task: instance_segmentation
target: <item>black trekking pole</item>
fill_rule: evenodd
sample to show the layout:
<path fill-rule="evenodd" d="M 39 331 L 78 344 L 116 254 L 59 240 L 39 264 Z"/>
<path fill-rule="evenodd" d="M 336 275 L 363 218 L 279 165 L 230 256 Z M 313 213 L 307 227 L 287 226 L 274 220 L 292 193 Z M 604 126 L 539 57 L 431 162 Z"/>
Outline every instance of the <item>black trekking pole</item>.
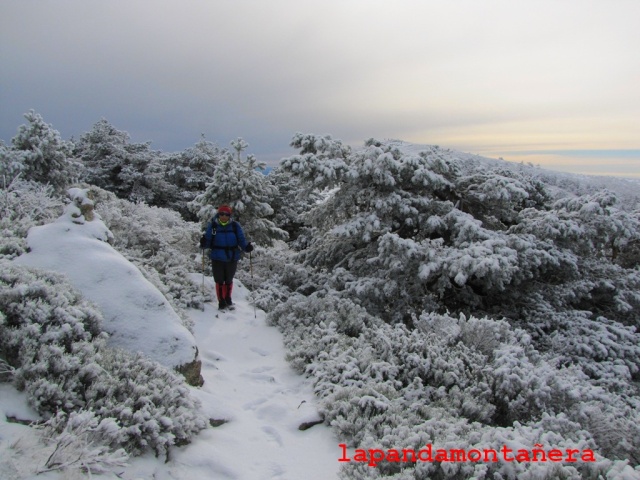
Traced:
<path fill-rule="evenodd" d="M 255 287 L 253 273 L 252 258 L 252 254 L 253 253 L 249 252 L 250 260 L 250 268 L 251 282 L 251 286 L 255 293 L 255 291 Z M 254 319 L 257 318 L 256 311 L 255 298 L 255 294 L 254 295 L 254 300 L 253 304 L 254 310 Z"/>
<path fill-rule="evenodd" d="M 205 258 L 205 251 L 206 250 L 202 249 L 202 310 L 204 313 L 205 309 Z"/>

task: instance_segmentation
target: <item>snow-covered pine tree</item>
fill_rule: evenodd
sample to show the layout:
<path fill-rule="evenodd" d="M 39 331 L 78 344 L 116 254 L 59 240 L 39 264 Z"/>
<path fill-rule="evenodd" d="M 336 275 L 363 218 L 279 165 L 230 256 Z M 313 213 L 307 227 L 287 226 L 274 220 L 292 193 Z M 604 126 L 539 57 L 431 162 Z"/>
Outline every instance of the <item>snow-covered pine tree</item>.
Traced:
<path fill-rule="evenodd" d="M 93 125 L 92 129 L 81 136 L 75 145 L 74 154 L 83 164 L 85 169 L 83 181 L 100 187 L 113 192 L 119 197 L 134 201 L 144 201 L 150 204 L 162 206 L 169 203 L 171 196 L 175 196 L 174 189 L 164 179 L 164 170 L 159 153 L 150 150 L 150 143 L 131 143 L 129 133 L 118 130 L 104 118 Z"/>
<path fill-rule="evenodd" d="M 22 153 L 6 145 L 4 141 L 0 139 L 0 187 L 4 189 L 8 185 L 22 173 L 25 168 L 22 159 Z"/>
<path fill-rule="evenodd" d="M 304 134 L 297 132 L 290 143 L 292 147 L 300 150 L 300 154 L 283 159 L 280 165 L 281 169 L 301 178 L 306 181 L 308 190 L 330 188 L 338 182 L 346 170 L 348 158 L 351 152 L 351 148 L 343 144 L 341 140 L 335 139 L 330 135 Z"/>
<path fill-rule="evenodd" d="M 248 145 L 240 138 L 231 143 L 236 151 L 235 157 L 229 150 L 222 157 L 216 168 L 213 176 L 204 193 L 196 197 L 189 205 L 189 209 L 196 214 L 204 226 L 212 218 L 220 205 L 226 204 L 232 207 L 235 219 L 241 223 L 249 240 L 261 245 L 270 246 L 274 240 L 287 238 L 287 233 L 276 226 L 270 218 L 275 214 L 270 204 L 276 194 L 276 190 L 269 178 L 262 173 L 265 165 L 257 162 L 256 158 L 252 155 L 242 158 L 242 152 Z"/>
<path fill-rule="evenodd" d="M 338 151 L 348 156 L 335 158 L 336 147 L 313 153 L 303 142 L 297 141 L 307 153 L 282 161 L 282 168 L 307 181 L 309 188 L 336 186 L 326 201 L 316 205 L 305 218 L 315 229 L 308 239 L 308 247 L 300 253 L 306 265 L 328 269 L 345 268 L 356 278 L 348 287 L 375 313 L 401 320 L 407 312 L 407 302 L 422 305 L 424 287 L 409 279 L 418 277 L 413 270 L 426 247 L 418 245 L 417 241 L 428 240 L 439 218 L 453 209 L 452 197 L 453 183 L 458 174 L 455 166 L 447 158 L 446 152 L 436 148 L 417 154 L 406 154 L 391 142 L 381 142 L 371 139 L 362 148 L 352 153 L 344 148 Z M 393 260 L 394 254 L 384 255 L 380 242 L 384 238 L 402 243 L 416 254 L 408 265 L 398 262 L 398 269 L 391 274 L 388 266 L 374 265 L 371 260 L 379 255 Z"/>
<path fill-rule="evenodd" d="M 201 139 L 193 146 L 181 152 L 167 155 L 163 159 L 166 171 L 166 180 L 177 189 L 178 194 L 174 204 L 169 207 L 178 211 L 187 219 L 195 222 L 199 219 L 190 211 L 187 205 L 198 195 L 204 192 L 207 184 L 212 180 L 217 165 L 226 152 L 214 143 L 209 141 L 202 135 Z"/>
<path fill-rule="evenodd" d="M 178 187 L 187 189 L 189 191 L 204 191 L 215 171 L 215 167 L 225 152 L 225 151 L 212 142 L 205 139 L 203 134 L 199 141 L 193 146 L 179 153 L 178 158 L 173 158 L 174 162 L 168 162 L 167 177 Z"/>
<path fill-rule="evenodd" d="M 322 192 L 315 189 L 310 191 L 307 184 L 299 177 L 292 175 L 279 166 L 272 171 L 269 176 L 277 191 L 271 205 L 275 211 L 274 222 L 278 226 L 288 232 L 290 240 L 294 240 L 299 236 L 301 228 L 305 226 L 304 215 L 323 199 Z"/>
<path fill-rule="evenodd" d="M 460 195 L 458 206 L 460 210 L 470 213 L 476 218 L 482 221 L 487 228 L 498 228 L 503 229 L 514 224 L 519 212 L 526 208 L 541 208 L 549 202 L 549 196 L 541 182 L 537 180 L 507 169 L 498 169 L 494 171 L 480 171 L 460 178 L 457 182 L 456 189 Z"/>
<path fill-rule="evenodd" d="M 60 133 L 44 121 L 41 115 L 32 110 L 24 115 L 28 123 L 19 127 L 17 135 L 12 139 L 12 146 L 10 150 L 5 147 L 0 151 L 2 158 L 2 173 L 8 174 L 12 178 L 18 173 L 22 174 L 23 179 L 51 185 L 56 191 L 61 192 L 78 176 L 74 163 L 70 158 L 72 154 L 73 144 L 62 139 Z"/>
<path fill-rule="evenodd" d="M 640 215 L 636 212 L 628 212 L 617 208 L 618 200 L 615 194 L 607 190 L 603 190 L 597 193 L 573 198 L 566 198 L 556 201 L 549 210 L 529 209 L 523 211 L 518 225 L 513 227 L 513 231 L 533 233 L 542 238 L 552 239 L 555 243 L 586 257 L 605 257 L 615 262 L 621 253 L 640 237 Z"/>

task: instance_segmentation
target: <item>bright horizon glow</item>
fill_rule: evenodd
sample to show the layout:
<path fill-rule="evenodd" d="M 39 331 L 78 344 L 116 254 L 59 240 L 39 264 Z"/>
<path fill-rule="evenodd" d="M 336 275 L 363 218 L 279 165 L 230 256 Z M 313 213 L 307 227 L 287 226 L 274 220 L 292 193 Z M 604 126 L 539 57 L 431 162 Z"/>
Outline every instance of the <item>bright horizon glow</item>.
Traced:
<path fill-rule="evenodd" d="M 29 109 L 34 109 L 67 138 L 80 136 L 103 117 L 137 142 L 152 141 L 152 148 L 175 152 L 194 145 L 202 135 L 224 147 L 240 135 L 258 159 L 272 164 L 293 153 L 288 144 L 295 132 L 327 134 L 358 147 L 368 138 L 395 138 L 419 144 L 431 144 L 504 160 L 531 162 L 552 169 L 582 173 L 640 177 L 640 32 L 640 3 L 636 0 L 525 0 L 518 2 L 499 0 L 442 2 L 435 0 L 332 0 L 301 2 L 290 0 L 190 0 L 131 0 L 123 3 L 94 0 L 25 0 L 0 3 L 0 139 L 9 142 Z"/>

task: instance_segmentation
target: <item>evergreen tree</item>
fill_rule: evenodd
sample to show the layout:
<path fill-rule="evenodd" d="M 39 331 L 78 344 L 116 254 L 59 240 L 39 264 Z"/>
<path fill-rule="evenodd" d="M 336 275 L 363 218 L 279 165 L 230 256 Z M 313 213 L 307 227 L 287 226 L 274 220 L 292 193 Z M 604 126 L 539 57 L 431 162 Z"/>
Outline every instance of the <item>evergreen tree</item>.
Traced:
<path fill-rule="evenodd" d="M 343 145 L 341 141 L 334 139 L 329 135 L 322 136 L 311 134 L 296 133 L 289 145 L 300 150 L 299 154 L 283 159 L 281 163 L 282 169 L 302 178 L 307 182 L 309 190 L 331 187 L 339 181 L 346 169 L 349 156 L 351 152 L 350 147 Z"/>
<path fill-rule="evenodd" d="M 305 218 L 305 214 L 324 198 L 322 192 L 316 189 L 309 190 L 305 182 L 299 177 L 292 175 L 281 167 L 276 167 L 269 175 L 270 178 L 277 192 L 271 204 L 275 212 L 274 221 L 278 226 L 288 232 L 290 240 L 294 240 L 298 237 L 302 228 L 306 225 Z"/>
<path fill-rule="evenodd" d="M 2 141 L 0 139 L 0 179 L 1 183 L 0 187 L 5 188 L 21 175 L 25 168 L 22 158 L 23 157 L 22 153 L 8 146 Z"/>
<path fill-rule="evenodd" d="M 121 198 L 161 205 L 168 202 L 163 198 L 167 193 L 167 185 L 164 181 L 164 170 L 160 162 L 158 153 L 151 151 L 149 143 L 130 143 L 130 137 L 127 132 L 119 131 L 106 120 L 102 119 L 93 126 L 91 130 L 81 136 L 75 147 L 75 154 L 83 163 L 86 169 L 84 181 L 113 192 Z"/>
<path fill-rule="evenodd" d="M 166 179 L 177 192 L 174 204 L 168 206 L 180 212 L 185 219 L 196 221 L 197 217 L 188 209 L 188 203 L 194 200 L 196 196 L 204 192 L 207 184 L 211 181 L 216 167 L 220 160 L 225 154 L 224 150 L 218 147 L 212 142 L 206 140 L 203 135 L 195 145 L 182 152 L 166 155 L 163 160 L 166 172 Z"/>
<path fill-rule="evenodd" d="M 0 156 L 2 160 L 2 172 L 12 177 L 21 172 L 24 180 L 31 180 L 45 184 L 49 184 L 58 191 L 63 191 L 73 180 L 78 175 L 77 168 L 70 158 L 72 153 L 72 143 L 62 140 L 60 133 L 44 121 L 42 116 L 30 110 L 25 116 L 29 124 L 20 126 L 17 134 L 12 140 L 12 148 L 8 149 L 4 145 L 0 150 Z"/>
<path fill-rule="evenodd" d="M 166 174 L 169 181 L 184 191 L 193 192 L 201 192 L 205 190 L 207 183 L 209 183 L 221 158 L 225 153 L 225 151 L 212 142 L 206 140 L 203 134 L 201 139 L 193 146 L 182 152 L 167 157 L 165 161 L 167 165 Z"/>

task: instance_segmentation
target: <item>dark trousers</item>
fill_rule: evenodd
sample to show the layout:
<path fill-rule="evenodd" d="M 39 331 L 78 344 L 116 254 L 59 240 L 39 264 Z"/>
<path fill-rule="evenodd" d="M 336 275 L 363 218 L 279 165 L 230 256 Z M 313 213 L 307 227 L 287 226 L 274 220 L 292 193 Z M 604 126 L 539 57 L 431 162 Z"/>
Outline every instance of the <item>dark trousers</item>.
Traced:
<path fill-rule="evenodd" d="M 212 261 L 212 268 L 214 280 L 216 284 L 216 294 L 219 302 L 226 301 L 226 300 L 230 301 L 233 287 L 233 281 L 237 268 L 238 261 L 231 261 L 227 262 L 217 261 Z"/>

